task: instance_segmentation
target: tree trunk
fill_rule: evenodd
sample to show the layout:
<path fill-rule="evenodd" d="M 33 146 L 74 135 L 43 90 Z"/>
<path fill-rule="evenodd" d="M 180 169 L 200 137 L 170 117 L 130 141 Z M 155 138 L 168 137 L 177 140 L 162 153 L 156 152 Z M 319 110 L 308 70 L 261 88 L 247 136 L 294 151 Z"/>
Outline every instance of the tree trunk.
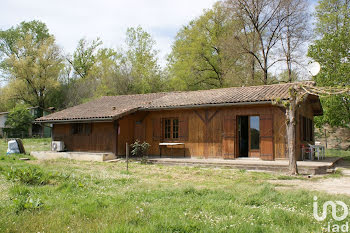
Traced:
<path fill-rule="evenodd" d="M 291 90 L 291 94 L 290 105 L 286 108 L 287 132 L 288 148 L 289 166 L 289 170 L 292 175 L 297 175 L 298 173 L 297 165 L 296 160 L 296 122 L 295 118 L 296 112 L 296 96 L 295 89 Z"/>

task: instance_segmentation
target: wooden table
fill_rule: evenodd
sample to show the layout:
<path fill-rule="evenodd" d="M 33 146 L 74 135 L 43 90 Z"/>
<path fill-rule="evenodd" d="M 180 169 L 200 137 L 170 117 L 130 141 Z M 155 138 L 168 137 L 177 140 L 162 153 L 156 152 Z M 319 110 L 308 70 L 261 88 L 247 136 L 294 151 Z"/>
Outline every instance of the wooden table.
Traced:
<path fill-rule="evenodd" d="M 162 142 L 164 143 L 159 143 L 159 147 L 160 157 L 162 156 L 161 149 L 163 147 L 170 147 L 172 152 L 172 148 L 175 146 L 177 146 L 182 145 L 184 150 L 184 157 L 186 157 L 186 154 L 185 143 L 175 142 L 177 143 L 171 142 Z"/>

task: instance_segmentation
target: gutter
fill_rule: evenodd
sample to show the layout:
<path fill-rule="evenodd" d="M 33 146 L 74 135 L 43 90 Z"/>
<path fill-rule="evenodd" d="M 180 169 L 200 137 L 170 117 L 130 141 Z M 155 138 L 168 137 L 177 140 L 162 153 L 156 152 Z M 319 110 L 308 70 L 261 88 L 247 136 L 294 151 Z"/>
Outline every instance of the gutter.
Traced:
<path fill-rule="evenodd" d="M 153 111 L 162 110 L 167 109 L 165 110 L 178 109 L 198 108 L 217 107 L 238 106 L 255 105 L 259 105 L 272 104 L 272 101 L 259 101 L 255 102 L 245 102 L 231 103 L 213 104 L 207 104 L 189 105 L 174 106 L 166 107 L 161 107 L 143 108 L 139 108 L 140 111 Z"/>
<path fill-rule="evenodd" d="M 113 118 L 112 117 L 109 117 L 105 118 L 97 118 L 79 119 L 61 120 L 48 120 L 38 121 L 34 121 L 35 124 L 48 123 L 53 123 L 57 124 L 62 123 L 72 123 L 70 122 L 78 123 L 95 122 L 112 122 L 113 120 Z"/>

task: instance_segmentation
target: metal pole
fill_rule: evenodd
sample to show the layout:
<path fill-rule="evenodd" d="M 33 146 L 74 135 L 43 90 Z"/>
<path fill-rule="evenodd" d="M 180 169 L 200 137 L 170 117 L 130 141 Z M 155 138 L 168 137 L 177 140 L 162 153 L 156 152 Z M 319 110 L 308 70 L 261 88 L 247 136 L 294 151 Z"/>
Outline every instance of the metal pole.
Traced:
<path fill-rule="evenodd" d="M 326 129 L 324 129 L 325 138 L 326 150 L 327 148 L 327 143 L 328 145 L 327 140 L 327 136 Z"/>
<path fill-rule="evenodd" d="M 128 164 L 129 154 L 129 150 L 128 143 L 126 143 L 126 164 L 127 164 L 126 169 L 128 172 Z"/>

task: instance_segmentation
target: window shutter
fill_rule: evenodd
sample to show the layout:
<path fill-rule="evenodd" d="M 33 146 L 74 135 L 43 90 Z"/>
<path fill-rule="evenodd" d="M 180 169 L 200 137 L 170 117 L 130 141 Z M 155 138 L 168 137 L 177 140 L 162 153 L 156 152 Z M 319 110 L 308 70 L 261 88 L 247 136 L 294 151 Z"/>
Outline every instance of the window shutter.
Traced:
<path fill-rule="evenodd" d="M 179 140 L 186 141 L 188 140 L 188 117 L 180 117 L 179 120 Z"/>
<path fill-rule="evenodd" d="M 274 148 L 273 141 L 273 115 L 269 115 L 265 114 L 267 115 L 261 115 L 260 118 L 260 147 L 261 147 L 260 151 L 260 155 L 261 159 L 268 160 L 272 160 L 274 159 L 273 152 L 273 146 Z"/>
<path fill-rule="evenodd" d="M 226 159 L 234 159 L 235 157 L 235 153 L 236 125 L 236 119 L 234 118 L 225 118 L 223 122 L 223 138 L 222 147 L 223 158 Z"/>
<path fill-rule="evenodd" d="M 161 140 L 162 132 L 161 119 L 159 118 L 154 118 L 153 120 L 152 118 L 153 134 L 153 140 L 155 141 L 159 141 Z"/>

